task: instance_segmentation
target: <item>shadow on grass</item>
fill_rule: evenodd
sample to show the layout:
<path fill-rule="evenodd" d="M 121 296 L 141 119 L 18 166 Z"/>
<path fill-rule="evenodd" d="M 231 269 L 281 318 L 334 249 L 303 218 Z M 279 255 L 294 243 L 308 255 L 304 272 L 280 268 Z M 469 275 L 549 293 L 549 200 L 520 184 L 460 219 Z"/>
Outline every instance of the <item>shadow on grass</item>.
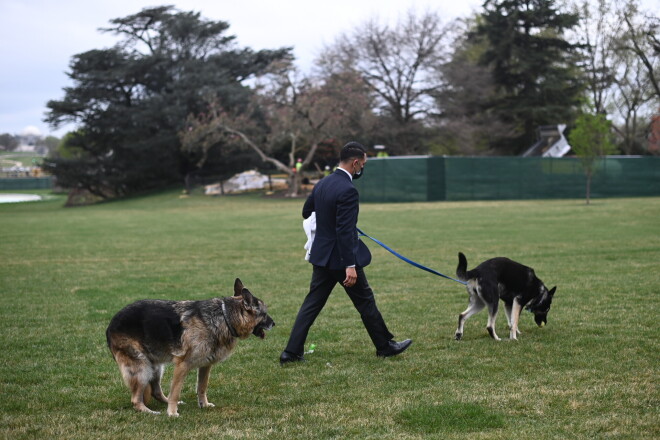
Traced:
<path fill-rule="evenodd" d="M 477 404 L 453 402 L 439 405 L 420 405 L 408 408 L 400 412 L 397 418 L 398 422 L 412 431 L 427 434 L 446 432 L 477 432 L 501 428 L 505 426 L 503 416 Z"/>

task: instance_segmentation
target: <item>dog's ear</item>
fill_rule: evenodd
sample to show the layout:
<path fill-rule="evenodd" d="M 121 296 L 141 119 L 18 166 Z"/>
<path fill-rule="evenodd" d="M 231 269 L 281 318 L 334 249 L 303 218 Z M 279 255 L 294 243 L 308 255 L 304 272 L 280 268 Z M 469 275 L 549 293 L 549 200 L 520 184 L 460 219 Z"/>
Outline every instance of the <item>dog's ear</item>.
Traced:
<path fill-rule="evenodd" d="M 241 296 L 244 288 L 243 284 L 239 278 L 236 278 L 234 286 L 234 296 Z"/>
<path fill-rule="evenodd" d="M 251 308 L 253 307 L 254 299 L 253 295 L 251 293 L 247 288 L 243 288 L 241 295 L 243 298 L 243 303 L 246 308 Z"/>
<path fill-rule="evenodd" d="M 549 292 L 549 296 L 551 296 L 551 298 L 554 294 L 556 290 L 556 286 L 554 286 Z"/>

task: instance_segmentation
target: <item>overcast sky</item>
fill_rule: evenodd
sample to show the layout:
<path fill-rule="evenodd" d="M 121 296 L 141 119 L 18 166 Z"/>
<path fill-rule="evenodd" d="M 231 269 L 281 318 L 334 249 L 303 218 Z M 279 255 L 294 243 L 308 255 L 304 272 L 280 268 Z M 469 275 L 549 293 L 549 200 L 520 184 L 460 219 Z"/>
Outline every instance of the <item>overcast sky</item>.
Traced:
<path fill-rule="evenodd" d="M 99 32 L 99 28 L 108 26 L 110 19 L 124 17 L 138 12 L 146 7 L 170 4 L 183 11 L 199 11 L 204 18 L 230 22 L 229 33 L 236 36 L 238 44 L 257 50 L 293 46 L 299 68 L 306 72 L 321 48 L 333 42 L 334 38 L 373 17 L 392 22 L 412 8 L 420 12 L 429 9 L 439 12 L 445 21 L 466 16 L 481 9 L 482 0 L 183 0 L 0 0 L 0 133 L 19 134 L 29 126 L 36 127 L 42 135 L 53 134 L 60 137 L 73 127 L 54 130 L 42 121 L 48 100 L 64 98 L 63 87 L 72 85 L 66 74 L 72 56 L 89 50 L 108 48 L 118 41 L 117 37 Z M 646 3 L 658 5 L 660 0 L 642 0 Z"/>
<path fill-rule="evenodd" d="M 52 134 L 60 137 L 73 127 L 53 130 L 43 121 L 47 100 L 64 98 L 63 87 L 71 85 L 66 73 L 72 56 L 89 50 L 106 48 L 118 41 L 117 37 L 99 32 L 99 28 L 108 26 L 110 19 L 124 17 L 138 12 L 146 7 L 170 4 L 183 11 L 199 11 L 204 18 L 230 22 L 229 33 L 236 36 L 239 45 L 257 50 L 293 46 L 298 65 L 305 73 L 322 46 L 333 42 L 335 37 L 373 17 L 391 21 L 411 8 L 422 11 L 430 7 L 449 19 L 469 15 L 471 11 L 480 9 L 482 0 L 333 0 L 325 1 L 303 0 L 177 0 L 0 0 L 0 133 L 20 134 L 26 127 L 35 126 L 43 135 Z"/>

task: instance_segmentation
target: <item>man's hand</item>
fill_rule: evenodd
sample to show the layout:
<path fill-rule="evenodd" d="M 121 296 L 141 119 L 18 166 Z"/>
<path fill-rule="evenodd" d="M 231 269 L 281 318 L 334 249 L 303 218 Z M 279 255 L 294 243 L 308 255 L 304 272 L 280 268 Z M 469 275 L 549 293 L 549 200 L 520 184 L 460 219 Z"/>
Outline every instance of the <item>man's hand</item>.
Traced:
<path fill-rule="evenodd" d="M 344 287 L 351 287 L 355 285 L 357 281 L 357 275 L 355 267 L 347 267 L 346 270 L 346 278 L 343 282 Z"/>

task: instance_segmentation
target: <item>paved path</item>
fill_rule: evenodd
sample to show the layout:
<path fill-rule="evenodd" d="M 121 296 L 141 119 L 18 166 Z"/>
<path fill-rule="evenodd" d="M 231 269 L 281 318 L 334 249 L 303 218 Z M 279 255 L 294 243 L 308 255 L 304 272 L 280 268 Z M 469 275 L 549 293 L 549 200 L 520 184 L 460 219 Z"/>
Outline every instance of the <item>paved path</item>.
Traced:
<path fill-rule="evenodd" d="M 0 203 L 11 203 L 31 201 L 40 201 L 42 196 L 31 194 L 0 194 Z"/>

